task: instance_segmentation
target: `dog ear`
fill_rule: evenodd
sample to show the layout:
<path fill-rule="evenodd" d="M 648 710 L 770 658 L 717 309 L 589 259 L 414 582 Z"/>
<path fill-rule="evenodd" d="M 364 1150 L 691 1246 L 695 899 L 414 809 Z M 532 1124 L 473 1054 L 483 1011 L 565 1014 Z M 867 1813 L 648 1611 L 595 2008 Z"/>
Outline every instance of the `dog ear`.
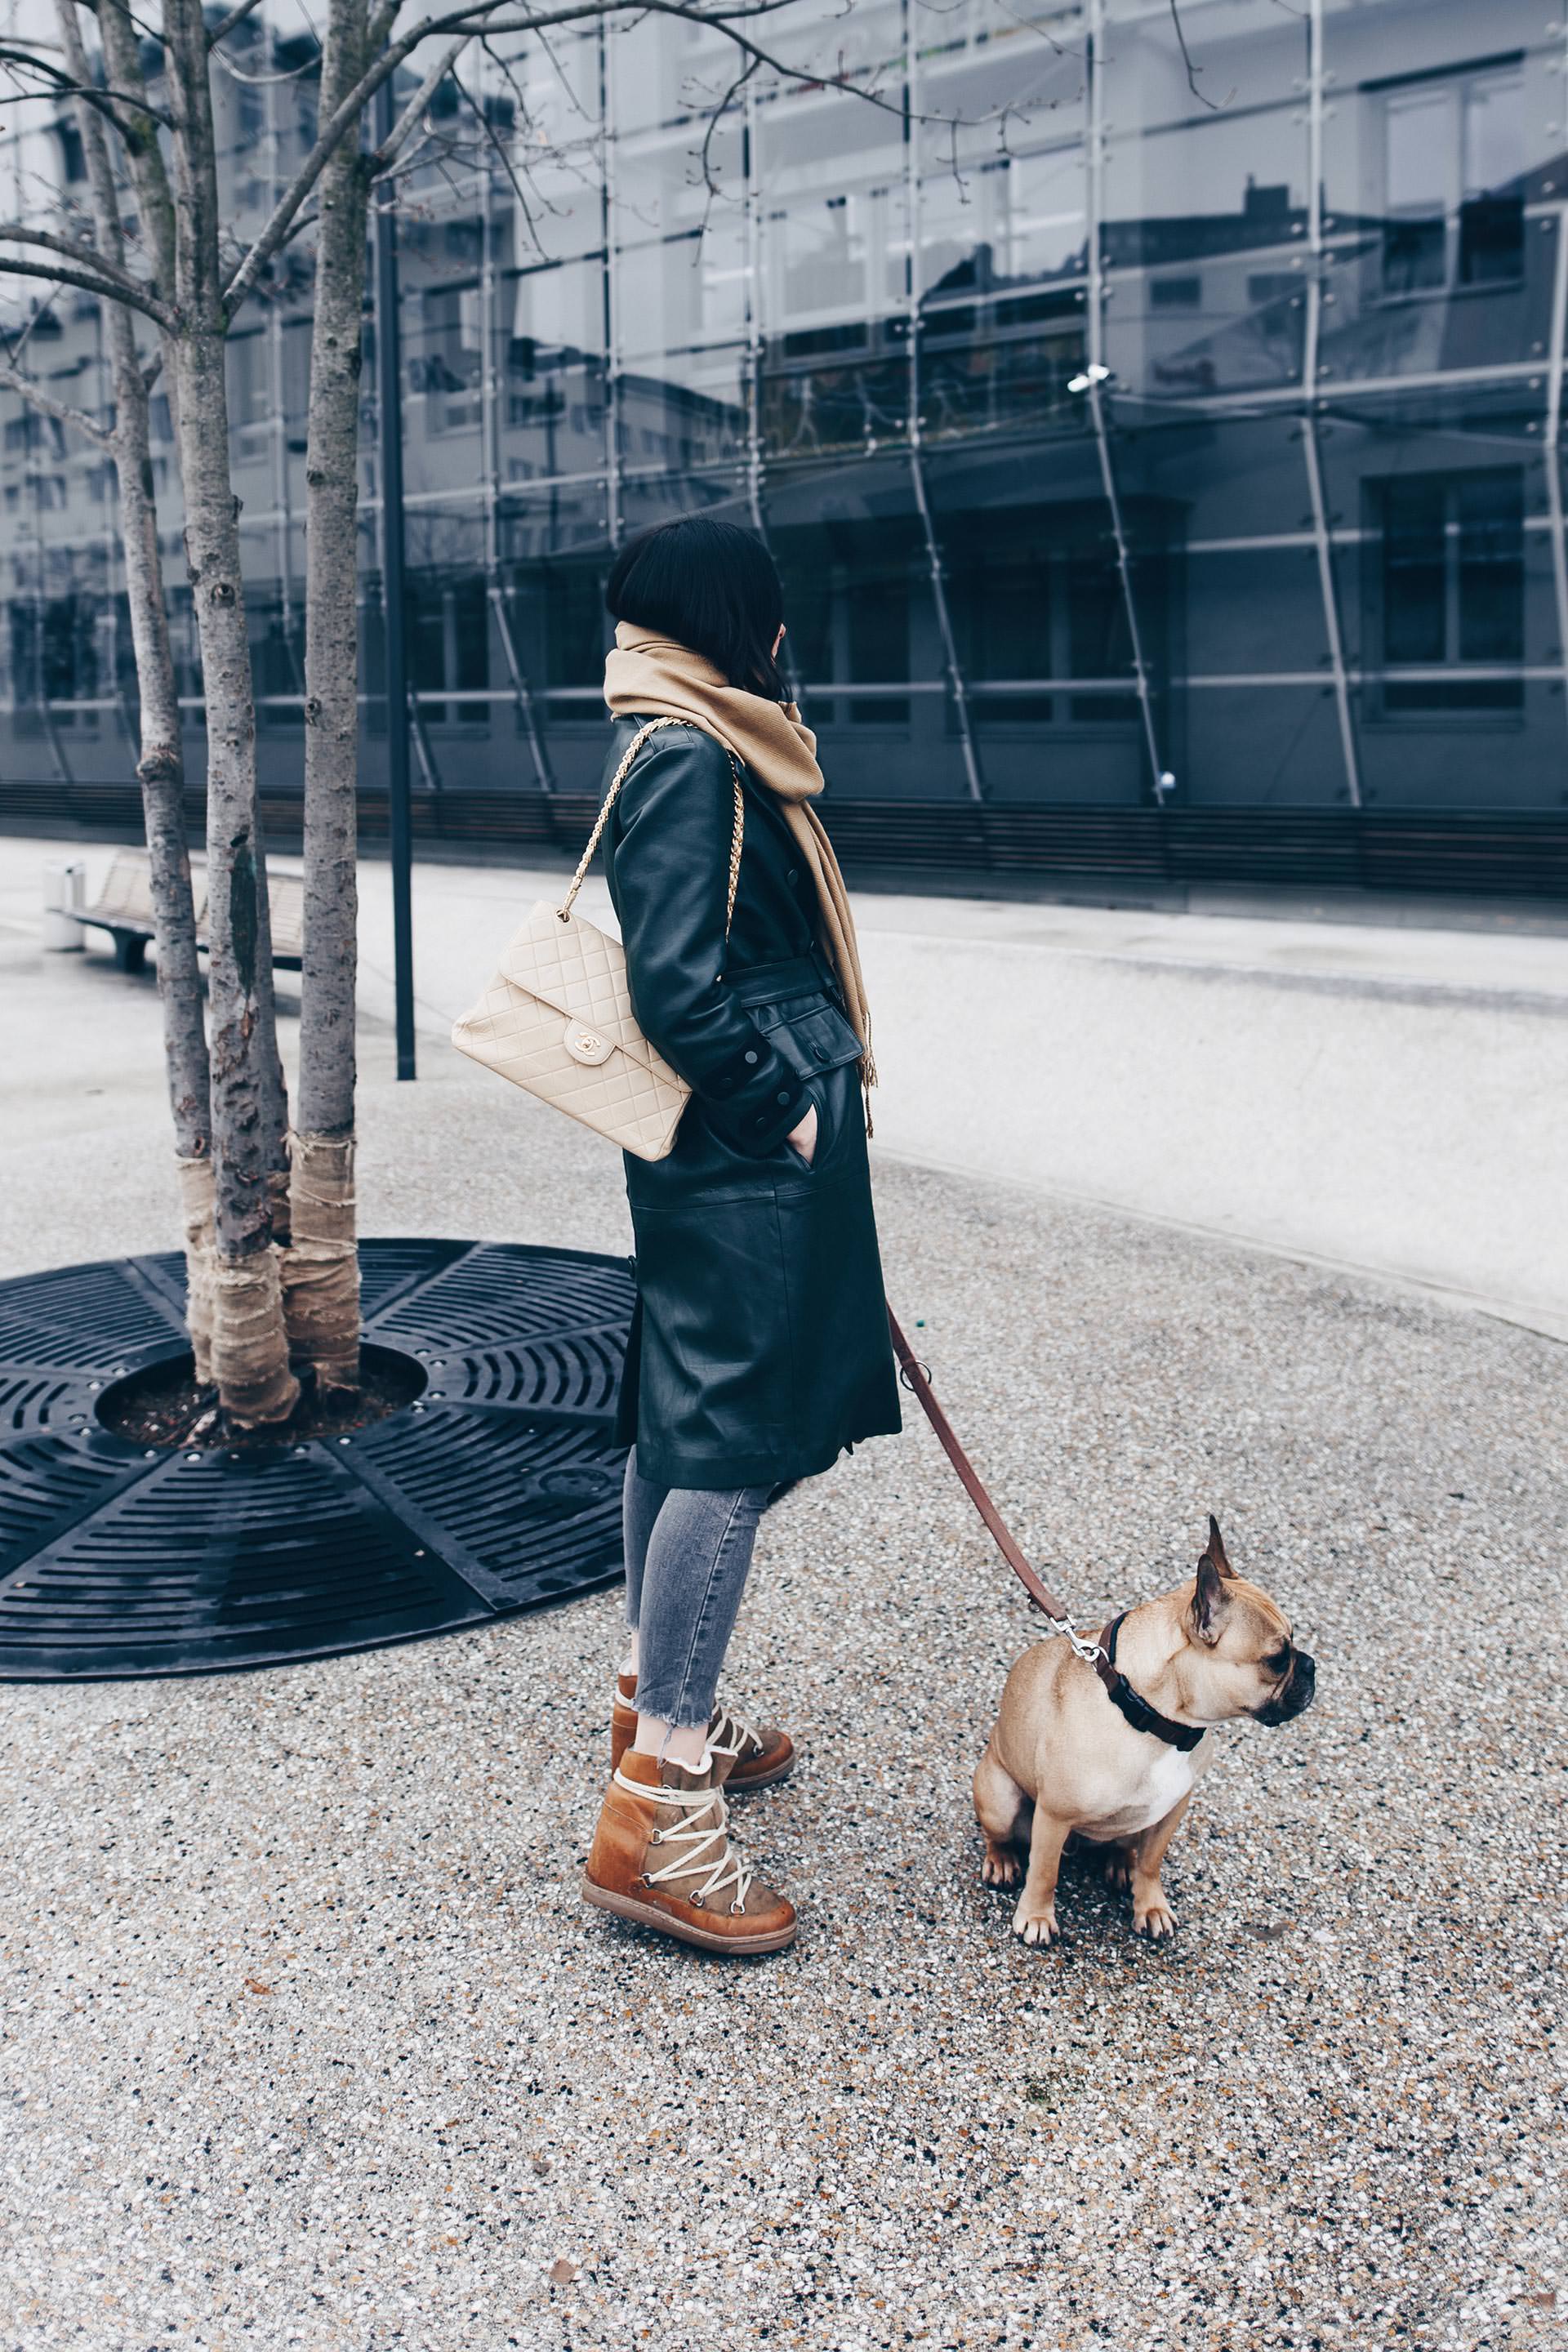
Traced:
<path fill-rule="evenodd" d="M 1224 1592 L 1221 1572 L 1206 1550 L 1197 1566 L 1195 1589 L 1190 1613 L 1194 1632 L 1201 1642 L 1212 1647 L 1217 1641 L 1230 1603 Z"/>
<path fill-rule="evenodd" d="M 1204 1558 L 1211 1561 L 1222 1578 L 1234 1578 L 1237 1574 L 1228 1560 L 1219 1526 L 1212 1513 L 1209 1517 L 1209 1537 Z"/>

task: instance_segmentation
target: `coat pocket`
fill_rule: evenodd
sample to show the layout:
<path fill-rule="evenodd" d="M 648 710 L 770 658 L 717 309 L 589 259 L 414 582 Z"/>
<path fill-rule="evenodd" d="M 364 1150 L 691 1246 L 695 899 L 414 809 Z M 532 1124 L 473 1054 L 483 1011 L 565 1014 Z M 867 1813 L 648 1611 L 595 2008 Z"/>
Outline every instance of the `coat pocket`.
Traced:
<path fill-rule="evenodd" d="M 775 1005 L 753 1008 L 752 1018 L 799 1076 L 807 1077 L 858 1061 L 863 1049 L 851 1024 L 824 994 L 817 993 Z"/>

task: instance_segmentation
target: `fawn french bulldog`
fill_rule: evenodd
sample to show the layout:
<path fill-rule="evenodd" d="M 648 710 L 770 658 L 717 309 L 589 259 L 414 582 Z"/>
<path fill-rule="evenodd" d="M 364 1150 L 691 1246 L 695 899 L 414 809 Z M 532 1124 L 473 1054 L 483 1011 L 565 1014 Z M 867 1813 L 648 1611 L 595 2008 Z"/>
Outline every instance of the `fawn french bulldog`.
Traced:
<path fill-rule="evenodd" d="M 974 1808 L 985 1842 L 983 1878 L 993 1886 L 1024 1883 L 1014 1917 L 1014 1931 L 1030 1944 L 1048 1943 L 1058 1932 L 1054 1901 L 1062 1851 L 1071 1834 L 1101 1848 L 1110 1882 L 1131 1887 L 1135 1930 L 1153 1937 L 1169 1936 L 1175 1923 L 1161 1885 L 1161 1864 L 1198 1780 L 1214 1759 L 1209 1727 L 1242 1717 L 1274 1727 L 1302 1714 L 1315 1695 L 1315 1661 L 1294 1645 L 1288 1619 L 1268 1593 L 1231 1569 L 1217 1524 L 1211 1516 L 1209 1539 L 1193 1580 L 1129 1611 L 1098 1636 L 1110 1673 L 1079 1658 L 1061 1637 L 1046 1640 L 1026 1651 L 1007 1676 L 996 1726 L 973 1777 Z"/>

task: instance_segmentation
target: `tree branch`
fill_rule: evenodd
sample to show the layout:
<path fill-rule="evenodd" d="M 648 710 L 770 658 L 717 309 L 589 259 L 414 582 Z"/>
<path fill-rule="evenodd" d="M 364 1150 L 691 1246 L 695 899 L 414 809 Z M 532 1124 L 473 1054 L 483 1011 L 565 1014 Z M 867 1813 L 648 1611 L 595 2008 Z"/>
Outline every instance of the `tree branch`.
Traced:
<path fill-rule="evenodd" d="M 241 0 L 209 33 L 206 40 L 209 50 L 216 49 L 239 24 L 251 15 L 257 6 L 262 5 L 262 0 Z"/>
<path fill-rule="evenodd" d="M 1180 12 L 1179 0 L 1169 0 L 1171 16 L 1189 89 L 1194 96 L 1213 110 L 1219 111 L 1231 103 L 1237 94 L 1234 87 L 1224 100 L 1215 101 L 1198 88 L 1197 74 L 1188 47 Z"/>
<path fill-rule="evenodd" d="M 123 92 L 105 90 L 90 83 L 82 84 L 35 51 L 0 42 L 0 65 L 27 70 L 47 84 L 50 95 L 84 100 L 104 113 L 121 131 L 125 128 L 113 110 L 117 101 L 131 106 L 164 128 L 170 128 L 170 117 L 149 101 Z M 21 96 L 37 98 L 43 93 L 25 92 Z"/>
<path fill-rule="evenodd" d="M 479 102 L 454 71 L 451 76 L 455 85 L 467 104 L 510 185 L 523 222 L 535 245 L 539 244 L 533 207 L 503 144 Z"/>
<path fill-rule="evenodd" d="M 493 15 L 508 0 L 468 0 L 468 5 L 422 20 L 388 47 L 319 129 L 316 142 L 247 253 L 229 278 L 225 290 L 226 310 L 231 318 L 248 296 L 341 138 L 361 117 L 373 96 L 422 41 L 445 35 L 469 37 L 496 31 L 543 33 L 554 28 L 626 13 L 625 0 L 566 0 L 566 5 L 510 19 Z M 786 7 L 791 0 L 738 0 L 738 5 L 709 12 L 684 0 L 637 0 L 637 15 L 661 14 L 721 31 L 754 60 L 789 80 L 843 89 L 903 121 L 905 107 L 858 84 L 848 73 L 833 76 L 790 65 L 757 46 L 735 29 L 738 23 Z M 400 145 L 427 99 L 415 100 L 401 119 L 393 137 Z M 447 58 L 426 82 L 434 88 L 450 67 Z M 384 170 L 395 150 L 391 141 L 375 168 Z M 384 0 L 376 22 L 388 16 Z"/>
<path fill-rule="evenodd" d="M 173 324 L 173 314 L 166 312 L 151 289 L 117 267 L 93 247 L 87 247 L 50 232 L 30 229 L 12 225 L 0 225 L 0 241 L 37 246 L 67 257 L 75 264 L 89 263 L 121 299 L 143 310 L 164 325 Z"/>
<path fill-rule="evenodd" d="M 471 36 L 465 35 L 449 45 L 440 58 L 429 68 L 393 127 L 384 143 L 370 159 L 371 175 L 378 176 L 389 167 L 428 106 L 435 92 L 461 55 Z"/>
<path fill-rule="evenodd" d="M 111 454 L 115 446 L 112 432 L 100 425 L 84 411 L 53 397 L 34 381 L 12 366 L 0 362 L 0 385 L 16 392 L 31 406 L 79 434 Z"/>
<path fill-rule="evenodd" d="M 52 284 L 69 284 L 109 303 L 121 302 L 141 310 L 162 328 L 172 331 L 175 323 L 172 313 L 150 296 L 125 291 L 121 287 L 58 264 L 30 263 L 0 252 L 0 276 L 18 276 L 47 279 Z"/>
<path fill-rule="evenodd" d="M 144 121 L 136 121 L 122 135 L 144 237 L 149 243 L 155 261 L 156 281 L 162 290 L 172 295 L 175 286 L 175 234 L 174 201 L 163 149 Z M 136 105 L 146 89 L 139 35 L 126 0 L 97 0 L 96 10 L 106 69 L 116 93 Z"/>

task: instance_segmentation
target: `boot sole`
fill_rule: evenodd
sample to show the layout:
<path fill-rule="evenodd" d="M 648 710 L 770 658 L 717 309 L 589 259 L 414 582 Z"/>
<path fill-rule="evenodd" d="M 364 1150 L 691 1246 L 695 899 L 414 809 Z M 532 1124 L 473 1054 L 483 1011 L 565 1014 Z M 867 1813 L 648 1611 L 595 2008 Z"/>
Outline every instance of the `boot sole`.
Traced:
<path fill-rule="evenodd" d="M 701 1949 L 722 1955 L 750 1956 L 784 1950 L 795 1939 L 798 1923 L 793 1922 L 785 1928 L 744 1935 L 721 1935 L 677 1922 L 667 1911 L 632 1896 L 605 1889 L 584 1876 L 582 1885 L 583 1899 L 589 1905 Z"/>
<path fill-rule="evenodd" d="M 743 1778 L 732 1774 L 721 1785 L 729 1794 L 744 1794 L 766 1787 L 779 1784 L 791 1776 L 797 1759 L 795 1754 L 792 1754 L 781 1763 L 765 1771 Z"/>
<path fill-rule="evenodd" d="M 798 1749 L 781 1763 L 762 1773 L 742 1779 L 731 1775 L 720 1785 L 730 1794 L 742 1795 L 760 1789 L 782 1783 L 791 1776 L 798 1760 Z M 624 1748 L 619 1757 L 612 1754 L 611 1769 L 612 1778 L 625 1753 Z"/>

